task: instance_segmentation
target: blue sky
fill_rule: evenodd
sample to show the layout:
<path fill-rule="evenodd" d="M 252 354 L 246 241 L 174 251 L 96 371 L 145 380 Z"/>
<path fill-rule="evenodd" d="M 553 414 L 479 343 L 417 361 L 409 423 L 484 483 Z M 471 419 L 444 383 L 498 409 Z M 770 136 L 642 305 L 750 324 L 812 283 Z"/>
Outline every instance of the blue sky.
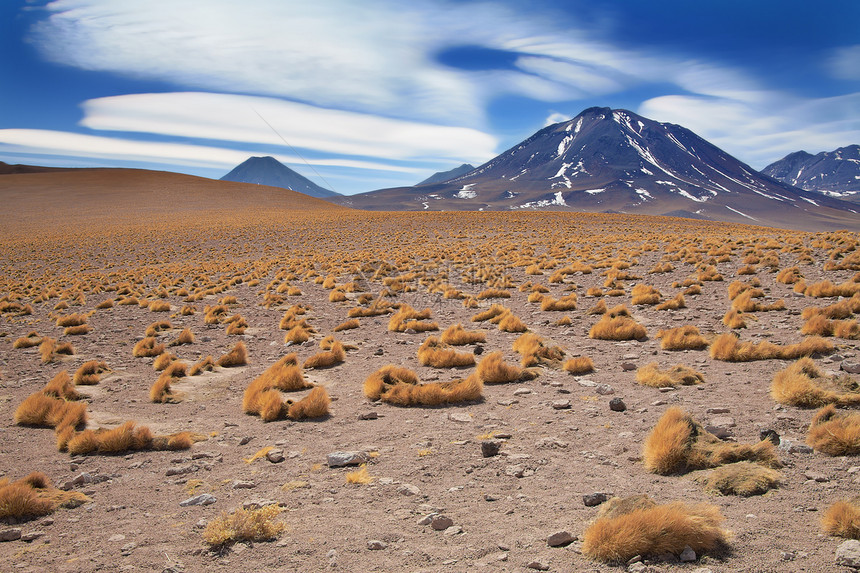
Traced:
<path fill-rule="evenodd" d="M 569 119 L 591 105 L 625 108 L 655 120 L 681 124 L 758 169 L 800 148 L 813 153 L 860 142 L 860 2 L 853 0 L 809 2 L 790 0 L 541 1 L 367 0 L 56 0 L 2 0 L 0 12 L 0 162 L 60 166 L 113 166 L 168 170 L 217 178 L 251 155 L 271 155 L 321 185 L 346 194 L 415 183 L 435 172 L 469 162 L 478 165 L 551 123 Z"/>

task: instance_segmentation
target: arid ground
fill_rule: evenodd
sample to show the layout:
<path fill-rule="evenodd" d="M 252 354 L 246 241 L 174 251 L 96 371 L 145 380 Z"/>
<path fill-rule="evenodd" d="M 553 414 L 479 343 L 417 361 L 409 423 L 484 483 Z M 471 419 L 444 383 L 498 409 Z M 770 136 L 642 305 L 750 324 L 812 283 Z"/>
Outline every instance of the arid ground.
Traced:
<path fill-rule="evenodd" d="M 108 172 L 77 179 L 68 173 L 9 175 L 0 191 L 5 203 L 0 243 L 0 476 L 15 481 L 36 470 L 91 501 L 32 519 L 6 520 L 0 528 L 22 538 L 0 543 L 3 571 L 529 571 L 618 571 L 627 565 L 604 564 L 583 554 L 582 536 L 601 508 L 584 504 L 585 494 L 648 495 L 656 502 L 703 502 L 718 507 L 730 536 L 728 546 L 685 563 L 645 555 L 631 571 L 845 571 L 833 558 L 842 539 L 823 532 L 820 519 L 832 503 L 860 492 L 858 455 L 832 456 L 804 446 L 815 409 L 780 404 L 770 395 L 773 378 L 796 359 L 725 360 L 711 357 L 710 349 L 663 350 L 658 332 L 692 324 L 709 344 L 722 333 L 735 332 L 744 341 L 791 345 L 805 340 L 803 309 L 833 305 L 860 291 L 858 236 L 847 232 L 810 233 L 667 218 L 557 213 L 370 213 L 344 209 L 270 188 L 149 176 L 134 179 Z M 534 379 L 483 385 L 481 399 L 452 404 L 401 406 L 366 398 L 364 380 L 387 364 L 407 367 L 425 384 L 468 378 L 477 368 L 421 366 L 416 353 L 424 341 L 456 324 L 485 333 L 485 342 L 456 347 L 480 360 L 498 350 L 509 365 L 521 364 L 513 343 L 523 336 L 471 318 L 495 304 L 502 304 L 547 346 L 563 349 L 564 359 L 539 362 Z M 708 470 L 652 474 L 642 461 L 645 439 L 670 406 L 678 406 L 728 443 L 756 444 L 766 429 L 778 433 L 779 485 L 761 496 L 720 495 L 701 483 Z M 191 431 L 195 442 L 187 449 L 74 454 L 58 449 L 58 432 L 46 425 L 16 424 L 16 409 L 63 371 L 72 374 L 91 359 L 109 366 L 97 384 L 75 386 L 86 406 L 87 429 L 114 428 L 129 420 L 159 436 Z M 304 380 L 324 388 L 332 400 L 327 417 L 264 421 L 243 411 L 243 396 L 253 380 L 290 352 L 303 364 L 330 334 L 348 346 L 344 361 L 331 367 L 302 369 Z M 156 358 L 132 355 L 148 327 L 161 320 L 171 324 L 155 333 L 157 343 L 171 344 L 188 327 L 195 342 L 165 348 L 189 367 L 210 355 L 217 360 L 241 342 L 247 347 L 247 364 L 174 379 L 167 403 L 152 402 Z M 204 541 L 205 526 L 221 515 L 252 504 L 278 504 L 284 529 L 272 541 L 242 541 L 214 548 Z M 623 304 L 647 335 L 627 340 L 602 340 L 588 335 L 601 316 L 588 311 L 603 300 L 609 309 Z M 826 375 L 860 367 L 857 339 L 828 336 L 812 361 Z M 670 389 L 637 384 L 637 370 L 654 361 L 663 370 L 680 363 L 702 373 L 702 383 Z M 776 309 L 743 312 L 747 327 L 732 329 L 722 321 L 733 305 L 729 286 L 761 290 L 750 300 Z M 355 467 L 328 467 L 327 454 L 346 451 L 365 452 L 370 483 L 347 483 Z M 43 357 L 41 345 L 13 349 L 13 342 L 30 334 L 73 344 L 74 354 Z M 409 305 L 440 329 L 426 332 L 410 322 L 402 331 L 390 331 L 390 316 Z M 282 320 L 290 314 L 311 338 L 286 346 Z M 336 331 L 354 309 L 374 306 L 383 313 L 359 318 L 359 328 Z M 590 357 L 594 372 L 574 375 L 560 367 L 572 357 Z M 72 314 L 85 315 L 86 334 L 70 334 L 57 321 Z M 575 309 L 542 311 L 543 302 L 575 293 Z M 659 290 L 658 303 L 633 304 L 637 284 Z M 576 539 L 557 548 L 547 545 L 549 536 L 566 531 Z M 824 280 L 841 287 L 835 296 L 812 296 Z M 499 454 L 483 457 L 481 443 L 501 439 Z M 450 518 L 439 531 L 422 519 L 436 513 Z M 209 505 L 179 505 L 200 493 L 214 496 Z M 656 309 L 681 293 L 684 307 Z M 206 310 L 221 304 L 227 310 L 209 321 Z M 284 400 L 304 398 L 304 390 L 282 394 Z M 506 298 L 479 298 L 489 288 Z"/>

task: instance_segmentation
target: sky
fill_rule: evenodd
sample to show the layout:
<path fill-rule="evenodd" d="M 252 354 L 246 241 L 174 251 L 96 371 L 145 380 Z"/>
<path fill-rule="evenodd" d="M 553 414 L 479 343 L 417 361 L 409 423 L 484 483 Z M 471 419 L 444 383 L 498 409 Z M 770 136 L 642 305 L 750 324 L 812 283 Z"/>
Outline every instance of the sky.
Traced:
<path fill-rule="evenodd" d="M 250 156 L 271 155 L 321 186 L 346 194 L 412 184 L 462 163 L 482 164 L 551 123 L 569 120 L 590 106 L 623 108 L 655 120 L 683 125 L 758 170 L 801 148 L 813 154 L 860 142 L 860 3 L 856 0 L 562 0 L 409 0 L 0 0 L 0 162 L 68 167 L 130 167 L 187 173 L 217 179 Z"/>

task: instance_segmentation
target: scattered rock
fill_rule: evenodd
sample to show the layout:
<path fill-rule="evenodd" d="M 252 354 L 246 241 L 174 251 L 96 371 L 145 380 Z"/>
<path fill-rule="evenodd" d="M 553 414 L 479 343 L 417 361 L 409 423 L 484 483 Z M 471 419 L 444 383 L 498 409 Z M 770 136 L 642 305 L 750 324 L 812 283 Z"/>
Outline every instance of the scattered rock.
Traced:
<path fill-rule="evenodd" d="M 609 395 L 614 394 L 615 390 L 611 385 L 607 384 L 600 384 L 595 387 L 595 392 L 600 395 Z"/>
<path fill-rule="evenodd" d="M 810 470 L 805 472 L 804 475 L 808 480 L 810 480 L 821 483 L 827 482 L 831 479 L 824 474 L 820 472 Z"/>
<path fill-rule="evenodd" d="M 519 403 L 519 401 L 515 399 L 501 399 L 503 400 L 498 400 L 497 403 L 498 404 L 505 407 L 509 407 L 515 404 Z"/>
<path fill-rule="evenodd" d="M 789 453 L 802 454 L 809 454 L 813 453 L 813 449 L 807 445 L 782 437 L 780 440 L 779 449 Z"/>
<path fill-rule="evenodd" d="M 256 484 L 254 482 L 245 480 L 233 480 L 231 484 L 232 489 L 251 489 L 256 487 Z"/>
<path fill-rule="evenodd" d="M 327 465 L 331 468 L 349 466 L 355 466 L 369 462 L 370 457 L 366 452 L 360 451 L 347 451 L 345 452 L 334 452 L 327 455 Z"/>
<path fill-rule="evenodd" d="M 599 492 L 594 493 L 582 495 L 583 504 L 588 507 L 591 507 L 599 505 L 607 501 L 611 497 L 611 493 Z"/>
<path fill-rule="evenodd" d="M 246 501 L 242 503 L 242 507 L 246 510 L 253 509 L 258 509 L 272 505 L 278 505 L 277 501 L 271 499 L 261 498 L 255 498 Z"/>
<path fill-rule="evenodd" d="M 860 361 L 852 360 L 843 360 L 840 366 L 841 370 L 853 374 L 860 374 Z"/>
<path fill-rule="evenodd" d="M 684 548 L 679 556 L 680 562 L 692 562 L 696 561 L 697 557 L 696 552 L 689 546 L 684 547 Z"/>
<path fill-rule="evenodd" d="M 529 388 L 517 388 L 513 393 L 513 395 L 517 396 L 521 396 L 528 395 L 533 393 L 531 389 Z"/>
<path fill-rule="evenodd" d="M 526 566 L 527 568 L 532 569 L 543 571 L 549 570 L 549 565 L 535 560 L 530 562 Z"/>
<path fill-rule="evenodd" d="M 567 531 L 560 531 L 555 533 L 554 533 L 547 538 L 547 545 L 551 547 L 558 547 L 565 546 L 573 542 L 577 538 Z"/>
<path fill-rule="evenodd" d="M 504 442 L 503 440 L 497 439 L 490 439 L 488 440 L 482 440 L 481 445 L 481 452 L 483 457 L 492 457 L 498 455 L 500 449 Z"/>
<path fill-rule="evenodd" d="M 535 444 L 535 448 L 541 448 L 556 449 L 567 448 L 569 444 L 555 437 L 545 437 L 538 440 Z"/>
<path fill-rule="evenodd" d="M 239 444 L 240 446 L 248 444 L 253 438 L 252 436 L 244 436 L 239 440 Z"/>
<path fill-rule="evenodd" d="M 281 449 L 273 449 L 266 453 L 266 458 L 269 462 L 274 463 L 279 463 L 283 462 L 285 458 L 284 455 L 284 451 Z"/>
<path fill-rule="evenodd" d="M 359 414 L 358 417 L 359 420 L 373 420 L 378 419 L 378 413 L 374 411 L 369 411 L 371 412 L 364 412 Z"/>
<path fill-rule="evenodd" d="M 184 507 L 191 506 L 201 506 L 210 505 L 216 503 L 217 499 L 213 495 L 206 493 L 204 493 L 187 499 L 180 502 L 179 505 Z"/>
<path fill-rule="evenodd" d="M 705 430 L 720 439 L 724 440 L 732 437 L 733 435 L 732 431 L 728 428 L 724 426 L 717 426 L 709 424 L 705 426 Z"/>
<path fill-rule="evenodd" d="M 728 428 L 736 427 L 736 423 L 733 417 L 726 416 L 719 416 L 711 419 L 710 424 L 715 427 Z"/>
<path fill-rule="evenodd" d="M 437 531 L 443 531 L 454 525 L 453 519 L 443 515 L 435 515 L 431 520 L 430 524 L 431 528 Z"/>
<path fill-rule="evenodd" d="M 171 468 L 167 470 L 165 475 L 168 476 L 183 475 L 197 471 L 197 466 L 188 464 L 190 465 L 185 465 Z"/>
<path fill-rule="evenodd" d="M 771 429 L 765 429 L 760 431 L 760 440 L 770 440 L 774 445 L 779 446 L 780 442 L 780 438 L 779 434 L 775 431 Z"/>
<path fill-rule="evenodd" d="M 31 542 L 44 536 L 46 532 L 35 530 L 37 531 L 32 531 L 22 535 L 20 539 L 26 542 Z"/>
<path fill-rule="evenodd" d="M 123 541 L 126 539 L 126 536 L 122 534 L 115 534 L 108 537 L 107 541 L 110 542 L 114 542 L 112 543 Z"/>
<path fill-rule="evenodd" d="M 571 409 L 571 400 L 556 400 L 552 402 L 552 408 L 558 410 Z"/>
<path fill-rule="evenodd" d="M 384 350 L 381 348 L 377 348 L 374 352 L 374 356 L 380 356 L 384 355 Z"/>
<path fill-rule="evenodd" d="M 625 371 L 632 371 L 637 369 L 637 368 L 636 364 L 628 362 L 625 362 L 620 365 L 622 370 Z"/>
<path fill-rule="evenodd" d="M 468 423 L 473 421 L 471 415 L 464 413 L 457 412 L 453 412 L 448 414 L 448 419 L 458 422 L 464 423 Z"/>
<path fill-rule="evenodd" d="M 379 550 L 383 550 L 387 548 L 387 544 L 383 541 L 379 540 L 371 540 L 367 542 L 367 549 L 372 551 Z"/>
<path fill-rule="evenodd" d="M 462 527 L 457 525 L 452 525 L 454 526 L 449 527 L 444 530 L 444 534 L 447 535 L 455 535 L 463 533 L 463 531 Z"/>
<path fill-rule="evenodd" d="M 479 355 L 483 354 L 484 350 L 484 347 L 480 345 L 476 345 L 473 350 L 474 355 Z"/>
<path fill-rule="evenodd" d="M 414 485 L 408 484 L 402 484 L 398 487 L 397 492 L 403 495 L 411 496 L 416 495 L 420 495 L 420 489 Z"/>
<path fill-rule="evenodd" d="M 728 414 L 730 411 L 730 409 L 726 407 L 711 407 L 706 410 L 707 415 L 708 414 Z"/>
<path fill-rule="evenodd" d="M 0 542 L 14 541 L 22 538 L 22 532 L 21 528 L 14 528 L 9 528 L 0 530 Z"/>
<path fill-rule="evenodd" d="M 623 400 L 617 397 L 610 400 L 609 405 L 610 410 L 620 412 L 626 411 L 627 407 Z"/>
<path fill-rule="evenodd" d="M 845 541 L 839 545 L 836 551 L 835 558 L 836 564 L 839 565 L 860 569 L 860 541 L 851 539 Z"/>

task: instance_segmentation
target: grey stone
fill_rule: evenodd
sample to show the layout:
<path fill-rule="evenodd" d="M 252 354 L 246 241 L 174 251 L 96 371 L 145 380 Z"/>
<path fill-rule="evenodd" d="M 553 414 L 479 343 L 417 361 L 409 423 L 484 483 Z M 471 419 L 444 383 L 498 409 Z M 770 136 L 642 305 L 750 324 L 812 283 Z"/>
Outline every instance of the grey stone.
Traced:
<path fill-rule="evenodd" d="M 624 371 L 632 371 L 637 369 L 637 368 L 636 364 L 628 362 L 626 362 L 621 364 L 621 369 Z"/>
<path fill-rule="evenodd" d="M 284 451 L 281 449 L 272 449 L 266 453 L 266 458 L 269 462 L 274 463 L 279 463 L 283 462 L 285 458 L 284 455 Z"/>
<path fill-rule="evenodd" d="M 233 480 L 231 484 L 232 489 L 251 489 L 256 487 L 256 484 L 253 482 L 245 480 Z"/>
<path fill-rule="evenodd" d="M 810 470 L 805 472 L 804 475 L 807 479 L 817 482 L 822 483 L 830 481 L 830 478 L 824 474 L 820 472 Z"/>
<path fill-rule="evenodd" d="M 838 546 L 835 556 L 836 564 L 839 565 L 860 569 L 860 541 L 851 539 L 852 540 L 847 540 Z"/>
<path fill-rule="evenodd" d="M 734 418 L 727 416 L 718 416 L 711 419 L 710 424 L 711 425 L 716 427 L 729 428 L 735 427 L 736 425 Z"/>
<path fill-rule="evenodd" d="M 500 449 L 504 442 L 503 440 L 497 439 L 490 439 L 488 440 L 482 440 L 481 445 L 481 452 L 483 457 L 492 457 L 498 455 Z"/>
<path fill-rule="evenodd" d="M 453 525 L 445 529 L 444 532 L 445 535 L 455 535 L 463 533 L 463 530 L 461 526 L 457 525 Z"/>
<path fill-rule="evenodd" d="M 528 395 L 533 393 L 531 389 L 529 388 L 518 388 L 512 393 L 516 396 L 521 396 Z"/>
<path fill-rule="evenodd" d="M 693 562 L 697 560 L 697 556 L 694 550 L 690 546 L 685 546 L 680 555 L 679 554 L 679 558 L 681 562 Z"/>
<path fill-rule="evenodd" d="M 774 430 L 770 429 L 765 429 L 760 431 L 760 440 L 770 440 L 774 445 L 779 446 L 780 442 L 780 437 L 778 433 Z"/>
<path fill-rule="evenodd" d="M 439 514 L 437 513 L 431 513 L 427 515 L 418 520 L 417 524 L 427 526 L 425 525 L 430 525 L 434 517 L 435 517 Z"/>
<path fill-rule="evenodd" d="M 549 565 L 539 561 L 530 561 L 526 566 L 527 568 L 532 569 L 543 571 L 549 570 Z"/>
<path fill-rule="evenodd" d="M 621 412 L 626 411 L 627 407 L 623 400 L 617 397 L 609 401 L 609 406 L 612 411 Z"/>
<path fill-rule="evenodd" d="M 21 528 L 14 528 L 9 528 L 0 530 L 0 542 L 14 541 L 22 538 L 22 532 Z"/>
<path fill-rule="evenodd" d="M 841 370 L 853 374 L 860 374 L 860 361 L 852 360 L 843 360 L 840 366 Z"/>
<path fill-rule="evenodd" d="M 374 411 L 369 411 L 371 412 L 364 412 L 359 414 L 358 419 L 361 420 L 373 420 L 378 419 L 378 413 Z"/>
<path fill-rule="evenodd" d="M 387 548 L 387 544 L 383 541 L 379 540 L 371 540 L 367 542 L 367 550 L 383 550 Z"/>
<path fill-rule="evenodd" d="M 706 410 L 707 415 L 708 414 L 726 414 L 730 412 L 730 409 L 726 407 L 711 407 Z"/>
<path fill-rule="evenodd" d="M 554 533 L 547 538 L 547 545 L 551 547 L 559 547 L 567 545 L 573 542 L 577 538 L 568 531 L 563 530 L 558 532 Z"/>
<path fill-rule="evenodd" d="M 38 531 L 32 531 L 22 535 L 20 540 L 27 542 L 31 542 L 44 536 L 45 532 L 36 530 Z"/>
<path fill-rule="evenodd" d="M 430 525 L 432 529 L 439 531 L 443 531 L 454 525 L 453 519 L 443 515 L 435 515 L 431 520 Z"/>
<path fill-rule="evenodd" d="M 609 395 L 614 394 L 615 390 L 611 385 L 607 384 L 600 384 L 595 387 L 595 392 L 600 395 Z"/>
<path fill-rule="evenodd" d="M 449 413 L 448 418 L 453 421 L 464 423 L 468 423 L 473 421 L 471 415 L 466 413 L 454 412 L 453 413 Z"/>
<path fill-rule="evenodd" d="M 370 461 L 370 457 L 366 452 L 360 451 L 347 451 L 343 452 L 334 452 L 327 455 L 327 465 L 332 468 L 336 467 L 353 466 L 361 465 Z"/>
<path fill-rule="evenodd" d="M 198 467 L 194 465 L 184 465 L 182 466 L 174 467 L 167 470 L 165 476 L 183 475 L 197 471 Z"/>
<path fill-rule="evenodd" d="M 540 439 L 535 443 L 535 447 L 537 448 L 560 449 L 567 448 L 569 444 L 555 437 L 545 437 Z"/>
<path fill-rule="evenodd" d="M 411 496 L 416 495 L 420 495 L 420 489 L 416 486 L 409 484 L 402 484 L 398 487 L 397 492 L 403 495 Z"/>
<path fill-rule="evenodd" d="M 246 510 L 253 509 L 258 509 L 272 505 L 278 505 L 277 501 L 271 499 L 263 498 L 253 498 L 242 503 L 242 507 Z"/>
<path fill-rule="evenodd" d="M 216 503 L 217 499 L 213 495 L 206 493 L 204 493 L 187 499 L 180 502 L 179 505 L 184 507 L 191 506 L 201 506 L 210 505 Z"/>
<path fill-rule="evenodd" d="M 552 402 L 552 408 L 558 410 L 571 409 L 571 401 L 566 399 L 564 400 L 556 400 Z"/>
<path fill-rule="evenodd" d="M 608 500 L 611 494 L 603 492 L 594 492 L 596 493 L 586 494 L 581 497 L 585 506 L 590 507 L 596 506 L 601 504 Z"/>

